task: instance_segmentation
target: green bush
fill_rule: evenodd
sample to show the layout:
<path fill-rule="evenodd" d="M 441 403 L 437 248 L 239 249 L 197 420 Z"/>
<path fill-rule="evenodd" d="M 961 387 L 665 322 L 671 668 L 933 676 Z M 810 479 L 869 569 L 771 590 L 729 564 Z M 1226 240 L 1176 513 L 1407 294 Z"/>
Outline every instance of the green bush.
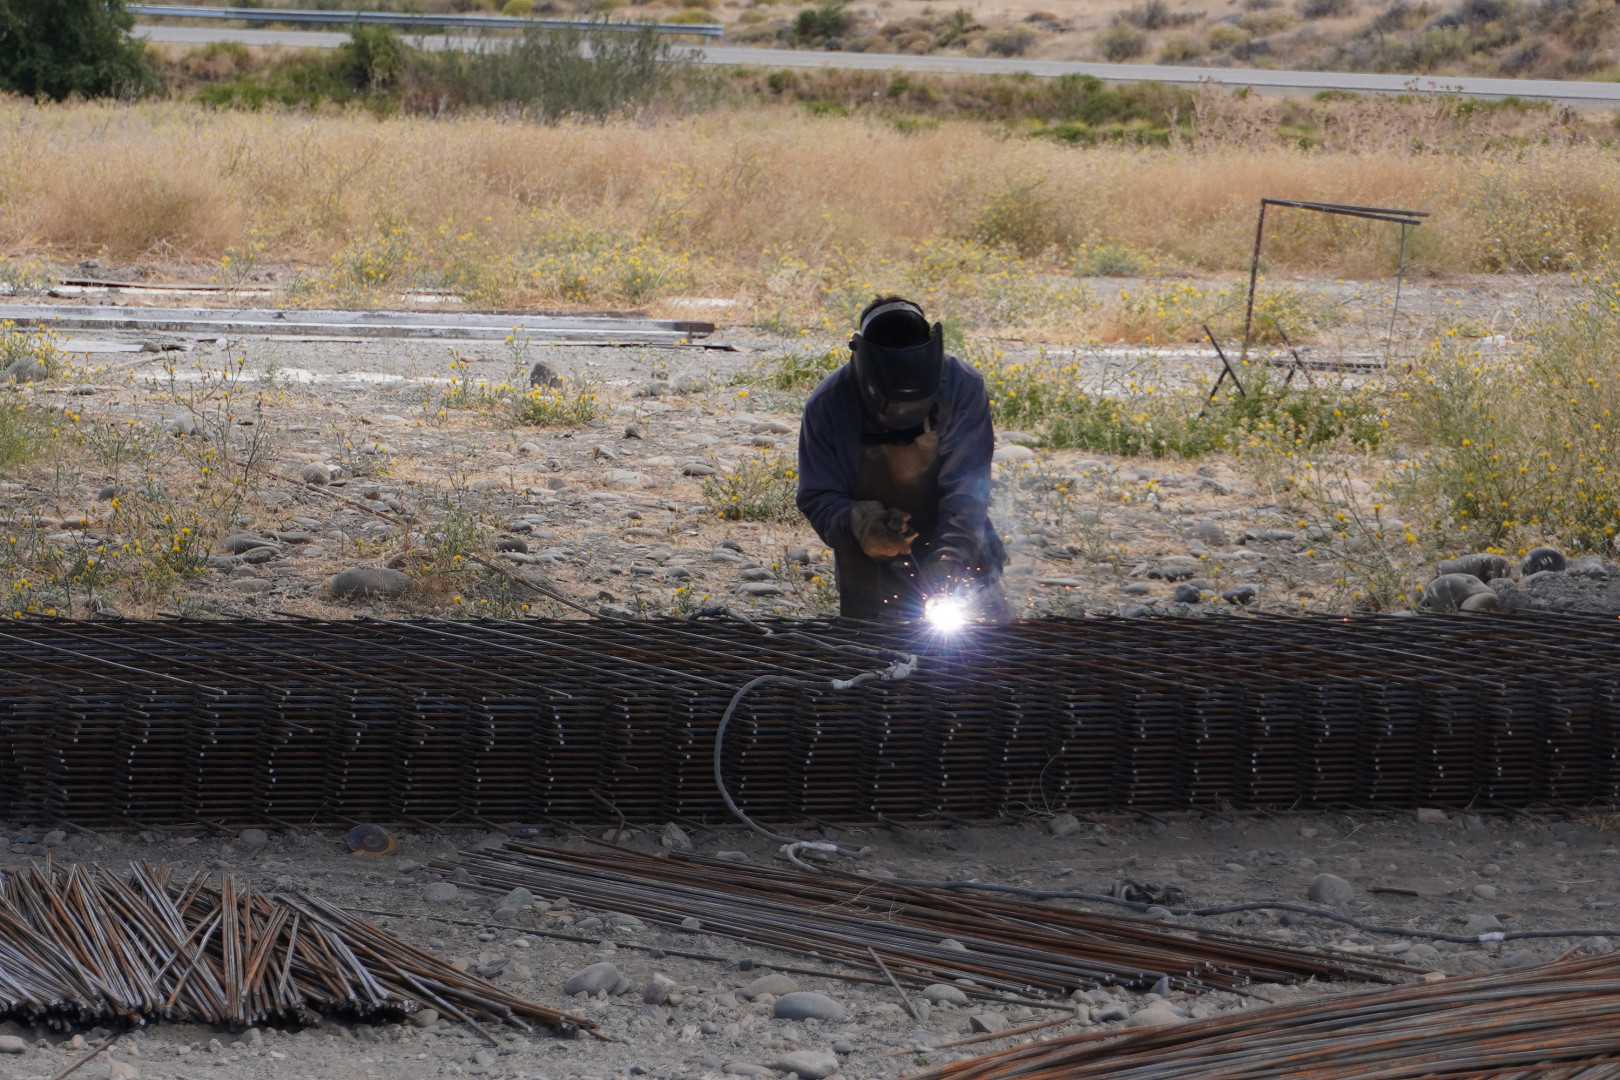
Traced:
<path fill-rule="evenodd" d="M 1620 267 L 1600 263 L 1573 304 L 1545 313 L 1530 338 L 1530 348 L 1520 357 L 1503 357 L 1451 331 L 1409 379 L 1395 423 L 1403 442 L 1414 450 L 1402 474 L 1401 495 L 1410 505 L 1433 510 L 1441 533 L 1459 534 L 1459 544 L 1524 545 L 1552 541 L 1577 550 L 1610 552 L 1620 529 L 1620 470 L 1617 466 L 1616 416 L 1620 416 L 1620 363 L 1614 346 L 1620 335 Z"/>
<path fill-rule="evenodd" d="M 792 37 L 798 44 L 820 44 L 829 39 L 842 37 L 849 29 L 852 23 L 852 18 L 842 0 L 825 0 L 819 6 L 801 10 L 797 15 L 792 26 Z"/>
<path fill-rule="evenodd" d="M 782 391 L 811 390 L 828 375 L 843 365 L 849 357 L 848 349 L 841 346 L 820 353 L 790 352 L 762 365 L 760 371 L 747 374 L 737 382 L 763 386 Z"/>
<path fill-rule="evenodd" d="M 729 475 L 705 479 L 701 488 L 710 508 L 721 520 L 774 521 L 791 521 L 799 515 L 796 505 L 797 473 L 795 462 L 785 455 L 761 456 L 742 460 Z"/>
<path fill-rule="evenodd" d="M 529 27 L 510 49 L 495 47 L 473 51 L 446 50 L 435 53 L 415 52 L 404 80 L 404 107 L 433 112 L 446 106 L 484 108 L 517 104 L 527 113 L 548 123 L 571 117 L 601 119 L 645 105 L 668 86 L 685 64 L 649 25 L 634 32 L 599 27 L 556 29 Z"/>
<path fill-rule="evenodd" d="M 356 91 L 365 92 L 389 91 L 396 87 L 406 70 L 409 60 L 408 49 L 393 30 L 387 26 L 355 24 L 350 31 L 350 40 L 338 48 L 334 57 L 333 74 Z"/>
<path fill-rule="evenodd" d="M 1054 245 L 1060 245 L 1070 240 L 1070 230 L 1059 209 L 1038 182 L 1017 184 L 997 194 L 980 209 L 968 230 L 967 238 L 991 248 L 1011 248 L 1024 258 L 1036 255 Z"/>
<path fill-rule="evenodd" d="M 134 19 L 122 0 L 0 0 L 0 90 L 35 98 L 61 100 L 70 96 L 93 97 L 136 97 L 151 91 L 158 85 L 158 74 L 143 45 L 131 36 Z"/>
<path fill-rule="evenodd" d="M 1105 59 L 1115 62 L 1129 60 L 1140 56 L 1146 47 L 1148 37 L 1145 32 L 1123 19 L 1119 19 L 1096 37 L 1098 47 Z"/>

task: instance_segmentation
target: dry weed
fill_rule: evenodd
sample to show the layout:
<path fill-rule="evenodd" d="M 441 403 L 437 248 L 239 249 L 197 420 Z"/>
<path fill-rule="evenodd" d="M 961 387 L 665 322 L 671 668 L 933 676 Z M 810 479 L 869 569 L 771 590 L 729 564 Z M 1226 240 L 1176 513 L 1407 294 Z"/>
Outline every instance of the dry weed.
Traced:
<path fill-rule="evenodd" d="M 843 314 L 853 283 L 926 288 L 977 325 L 1085 328 L 1086 294 L 1072 282 L 1096 249 L 1132 252 L 1133 263 L 1164 273 L 1237 272 L 1246 262 L 1257 201 L 1263 195 L 1425 208 L 1434 212 L 1412 254 L 1433 271 L 1550 270 L 1588 261 L 1620 220 L 1620 193 L 1605 149 L 1557 142 L 1494 152 L 1395 144 L 1372 136 L 1335 151 L 1246 146 L 1236 137 L 1172 149 L 1074 148 L 959 121 L 907 133 L 867 119 L 810 118 L 789 110 L 722 111 L 662 123 L 537 126 L 494 118 L 443 120 L 203 111 L 182 104 L 39 106 L 13 101 L 0 108 L 0 243 L 20 252 L 218 261 L 251 245 L 259 265 L 304 266 L 299 289 L 310 302 L 370 304 L 378 287 L 452 287 L 476 303 L 650 303 L 690 294 L 740 297 L 748 314 L 802 326 Z M 1278 212 L 1267 232 L 1270 269 L 1353 277 L 1387 275 L 1395 260 L 1394 232 L 1384 225 Z M 885 162 L 852 179 L 851 162 Z M 1364 126 L 1378 129 L 1379 110 L 1368 107 Z"/>

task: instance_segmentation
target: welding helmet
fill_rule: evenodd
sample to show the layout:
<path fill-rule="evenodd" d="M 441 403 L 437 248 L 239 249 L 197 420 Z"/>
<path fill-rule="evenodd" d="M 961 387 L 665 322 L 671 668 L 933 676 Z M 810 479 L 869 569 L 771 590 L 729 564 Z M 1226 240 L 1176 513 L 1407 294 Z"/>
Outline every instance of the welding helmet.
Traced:
<path fill-rule="evenodd" d="M 910 301 L 894 298 L 871 305 L 862 315 L 859 331 L 850 339 L 854 372 L 865 408 L 870 417 L 889 430 L 905 430 L 922 424 L 929 414 L 941 384 L 944 358 L 942 325 L 936 322 L 931 328 L 920 306 Z"/>

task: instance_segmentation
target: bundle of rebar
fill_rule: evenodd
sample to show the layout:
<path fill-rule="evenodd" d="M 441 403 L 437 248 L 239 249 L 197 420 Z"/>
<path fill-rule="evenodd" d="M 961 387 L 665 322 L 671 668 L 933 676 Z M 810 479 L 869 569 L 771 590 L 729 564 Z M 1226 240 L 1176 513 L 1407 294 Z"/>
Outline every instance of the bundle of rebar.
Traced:
<path fill-rule="evenodd" d="M 603 798 L 635 822 L 726 817 L 710 768 L 715 729 L 734 692 L 762 674 L 831 680 L 869 666 L 834 645 L 859 641 L 919 654 L 911 677 L 816 693 L 785 684 L 764 684 L 743 699 L 725 739 L 724 774 L 741 807 L 766 822 L 923 817 L 977 818 L 1072 808 L 1527 806 L 1615 800 L 1620 789 L 1620 621 L 1593 616 L 1037 620 L 939 638 L 922 629 L 821 622 L 745 625 L 732 621 L 79 622 L 19 619 L 0 623 L 0 820 L 118 827 L 209 822 L 227 824 L 607 821 Z"/>
<path fill-rule="evenodd" d="M 912 1080 L 1288 1080 L 1607 1080 L 1620 1076 L 1620 1029 L 1613 1021 L 1620 1004 L 1620 962 L 1612 954 L 1394 988 L 1336 995 L 1302 1004 L 1247 1010 L 1176 1026 L 1055 1038 L 942 1066 L 914 1076 Z"/>
<path fill-rule="evenodd" d="M 202 873 L 181 881 L 165 867 L 133 864 L 127 879 L 91 865 L 60 866 L 48 861 L 0 877 L 0 1016 L 63 1028 L 101 1023 L 138 1024 L 160 1020 L 199 1022 L 238 1029 L 269 1023 L 310 1024 L 329 1014 L 371 1022 L 399 1021 L 425 1007 L 476 1026 L 480 1021 L 510 1024 L 532 1032 L 537 1022 L 565 1035 L 596 1028 L 593 1023 L 532 1003 L 408 944 L 326 902 L 305 895 L 267 896 L 225 874 L 216 887 Z"/>
<path fill-rule="evenodd" d="M 478 883 L 502 891 L 518 887 L 676 928 L 695 918 L 704 932 L 768 946 L 808 951 L 860 967 L 880 966 L 885 974 L 920 983 L 963 980 L 990 993 L 1057 999 L 1078 990 L 1117 985 L 1146 991 L 1163 979 L 1177 989 L 1237 988 L 1257 982 L 1282 983 L 1316 977 L 1396 982 L 1413 972 L 1398 963 L 1346 953 L 1310 952 L 1231 932 L 1169 928 L 1140 918 L 1096 915 L 999 897 L 975 896 L 970 904 L 941 890 L 834 872 L 815 874 L 737 864 L 691 854 L 656 857 L 605 844 L 591 851 L 508 841 L 501 850 L 462 852 L 456 862 Z"/>

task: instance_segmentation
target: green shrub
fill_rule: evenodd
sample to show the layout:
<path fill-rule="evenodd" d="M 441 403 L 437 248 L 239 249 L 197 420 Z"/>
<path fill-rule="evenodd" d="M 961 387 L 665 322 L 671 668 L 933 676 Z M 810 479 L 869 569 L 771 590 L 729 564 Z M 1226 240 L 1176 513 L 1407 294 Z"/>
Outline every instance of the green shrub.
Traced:
<path fill-rule="evenodd" d="M 355 24 L 350 31 L 350 39 L 338 48 L 334 57 L 333 74 L 354 90 L 361 92 L 385 92 L 397 87 L 408 66 L 409 56 L 407 48 L 395 32 L 387 26 Z"/>
<path fill-rule="evenodd" d="M 1171 64 L 1184 63 L 1202 55 L 1205 49 L 1195 38 L 1186 34 L 1176 34 L 1168 38 L 1160 48 L 1159 59 L 1161 63 Z"/>
<path fill-rule="evenodd" d="M 602 410 L 593 387 L 584 387 L 570 393 L 559 390 L 537 388 L 518 395 L 511 400 L 512 418 L 521 425 L 548 427 L 580 426 L 598 418 Z"/>
<path fill-rule="evenodd" d="M 1353 13 L 1355 7 L 1354 0 L 1300 0 L 1297 6 L 1300 16 L 1307 20 L 1340 17 Z"/>
<path fill-rule="evenodd" d="M 137 97 L 154 89 L 160 80 L 143 44 L 132 37 L 133 17 L 122 0 L 0 0 L 0 90 L 28 96 L 61 100 L 71 96 L 94 97 Z"/>
<path fill-rule="evenodd" d="M 723 520 L 776 521 L 794 520 L 799 514 L 795 502 L 797 487 L 796 463 L 786 455 L 760 456 L 742 460 L 729 475 L 704 479 L 702 489 L 708 507 Z"/>
<path fill-rule="evenodd" d="M 51 429 L 47 418 L 15 400 L 0 400 L 0 472 L 5 472 L 29 461 L 41 451 L 50 437 Z"/>
<path fill-rule="evenodd" d="M 841 38 L 849 30 L 853 20 L 843 0 L 825 0 L 819 6 L 801 10 L 796 16 L 790 34 L 796 43 L 806 45 L 822 44 L 828 39 Z"/>
<path fill-rule="evenodd" d="M 838 347 L 820 353 L 790 352 L 762 365 L 761 372 L 749 374 L 739 381 L 783 391 L 806 390 L 814 388 L 829 374 L 843 365 L 849 356 L 848 348 Z"/>
<path fill-rule="evenodd" d="M 1115 62 L 1129 60 L 1140 56 L 1145 49 L 1148 37 L 1145 32 L 1123 19 L 1119 19 L 1096 37 L 1097 46 L 1105 59 Z"/>
<path fill-rule="evenodd" d="M 498 47 L 468 51 L 415 52 L 402 93 L 406 108 L 431 112 L 446 106 L 483 108 L 514 104 L 547 123 L 570 117 L 599 119 L 631 110 L 652 100 L 687 65 L 649 25 L 634 32 L 596 27 L 553 29 L 531 26 L 510 49 Z"/>
<path fill-rule="evenodd" d="M 1620 267 L 1602 264 L 1585 282 L 1584 295 L 1565 308 L 1546 312 L 1530 337 L 1530 348 L 1519 359 L 1488 352 L 1453 330 L 1442 338 L 1406 384 L 1395 426 L 1411 451 L 1399 490 L 1405 502 L 1432 511 L 1436 528 L 1459 537 L 1460 544 L 1527 545 L 1550 540 L 1576 550 L 1610 551 L 1620 528 L 1620 470 L 1617 466 L 1616 416 L 1620 416 L 1620 361 L 1614 346 L 1620 335 Z"/>
<path fill-rule="evenodd" d="M 993 55 L 1007 57 L 1022 55 L 1036 39 L 1036 33 L 1027 27 L 1021 26 L 998 28 L 986 35 L 984 41 L 987 51 Z"/>
<path fill-rule="evenodd" d="M 1059 210 L 1038 182 L 1016 184 L 991 198 L 977 213 L 968 230 L 967 238 L 991 248 L 1011 248 L 1026 257 L 1036 255 L 1048 248 L 1069 241 L 1071 231 Z"/>

